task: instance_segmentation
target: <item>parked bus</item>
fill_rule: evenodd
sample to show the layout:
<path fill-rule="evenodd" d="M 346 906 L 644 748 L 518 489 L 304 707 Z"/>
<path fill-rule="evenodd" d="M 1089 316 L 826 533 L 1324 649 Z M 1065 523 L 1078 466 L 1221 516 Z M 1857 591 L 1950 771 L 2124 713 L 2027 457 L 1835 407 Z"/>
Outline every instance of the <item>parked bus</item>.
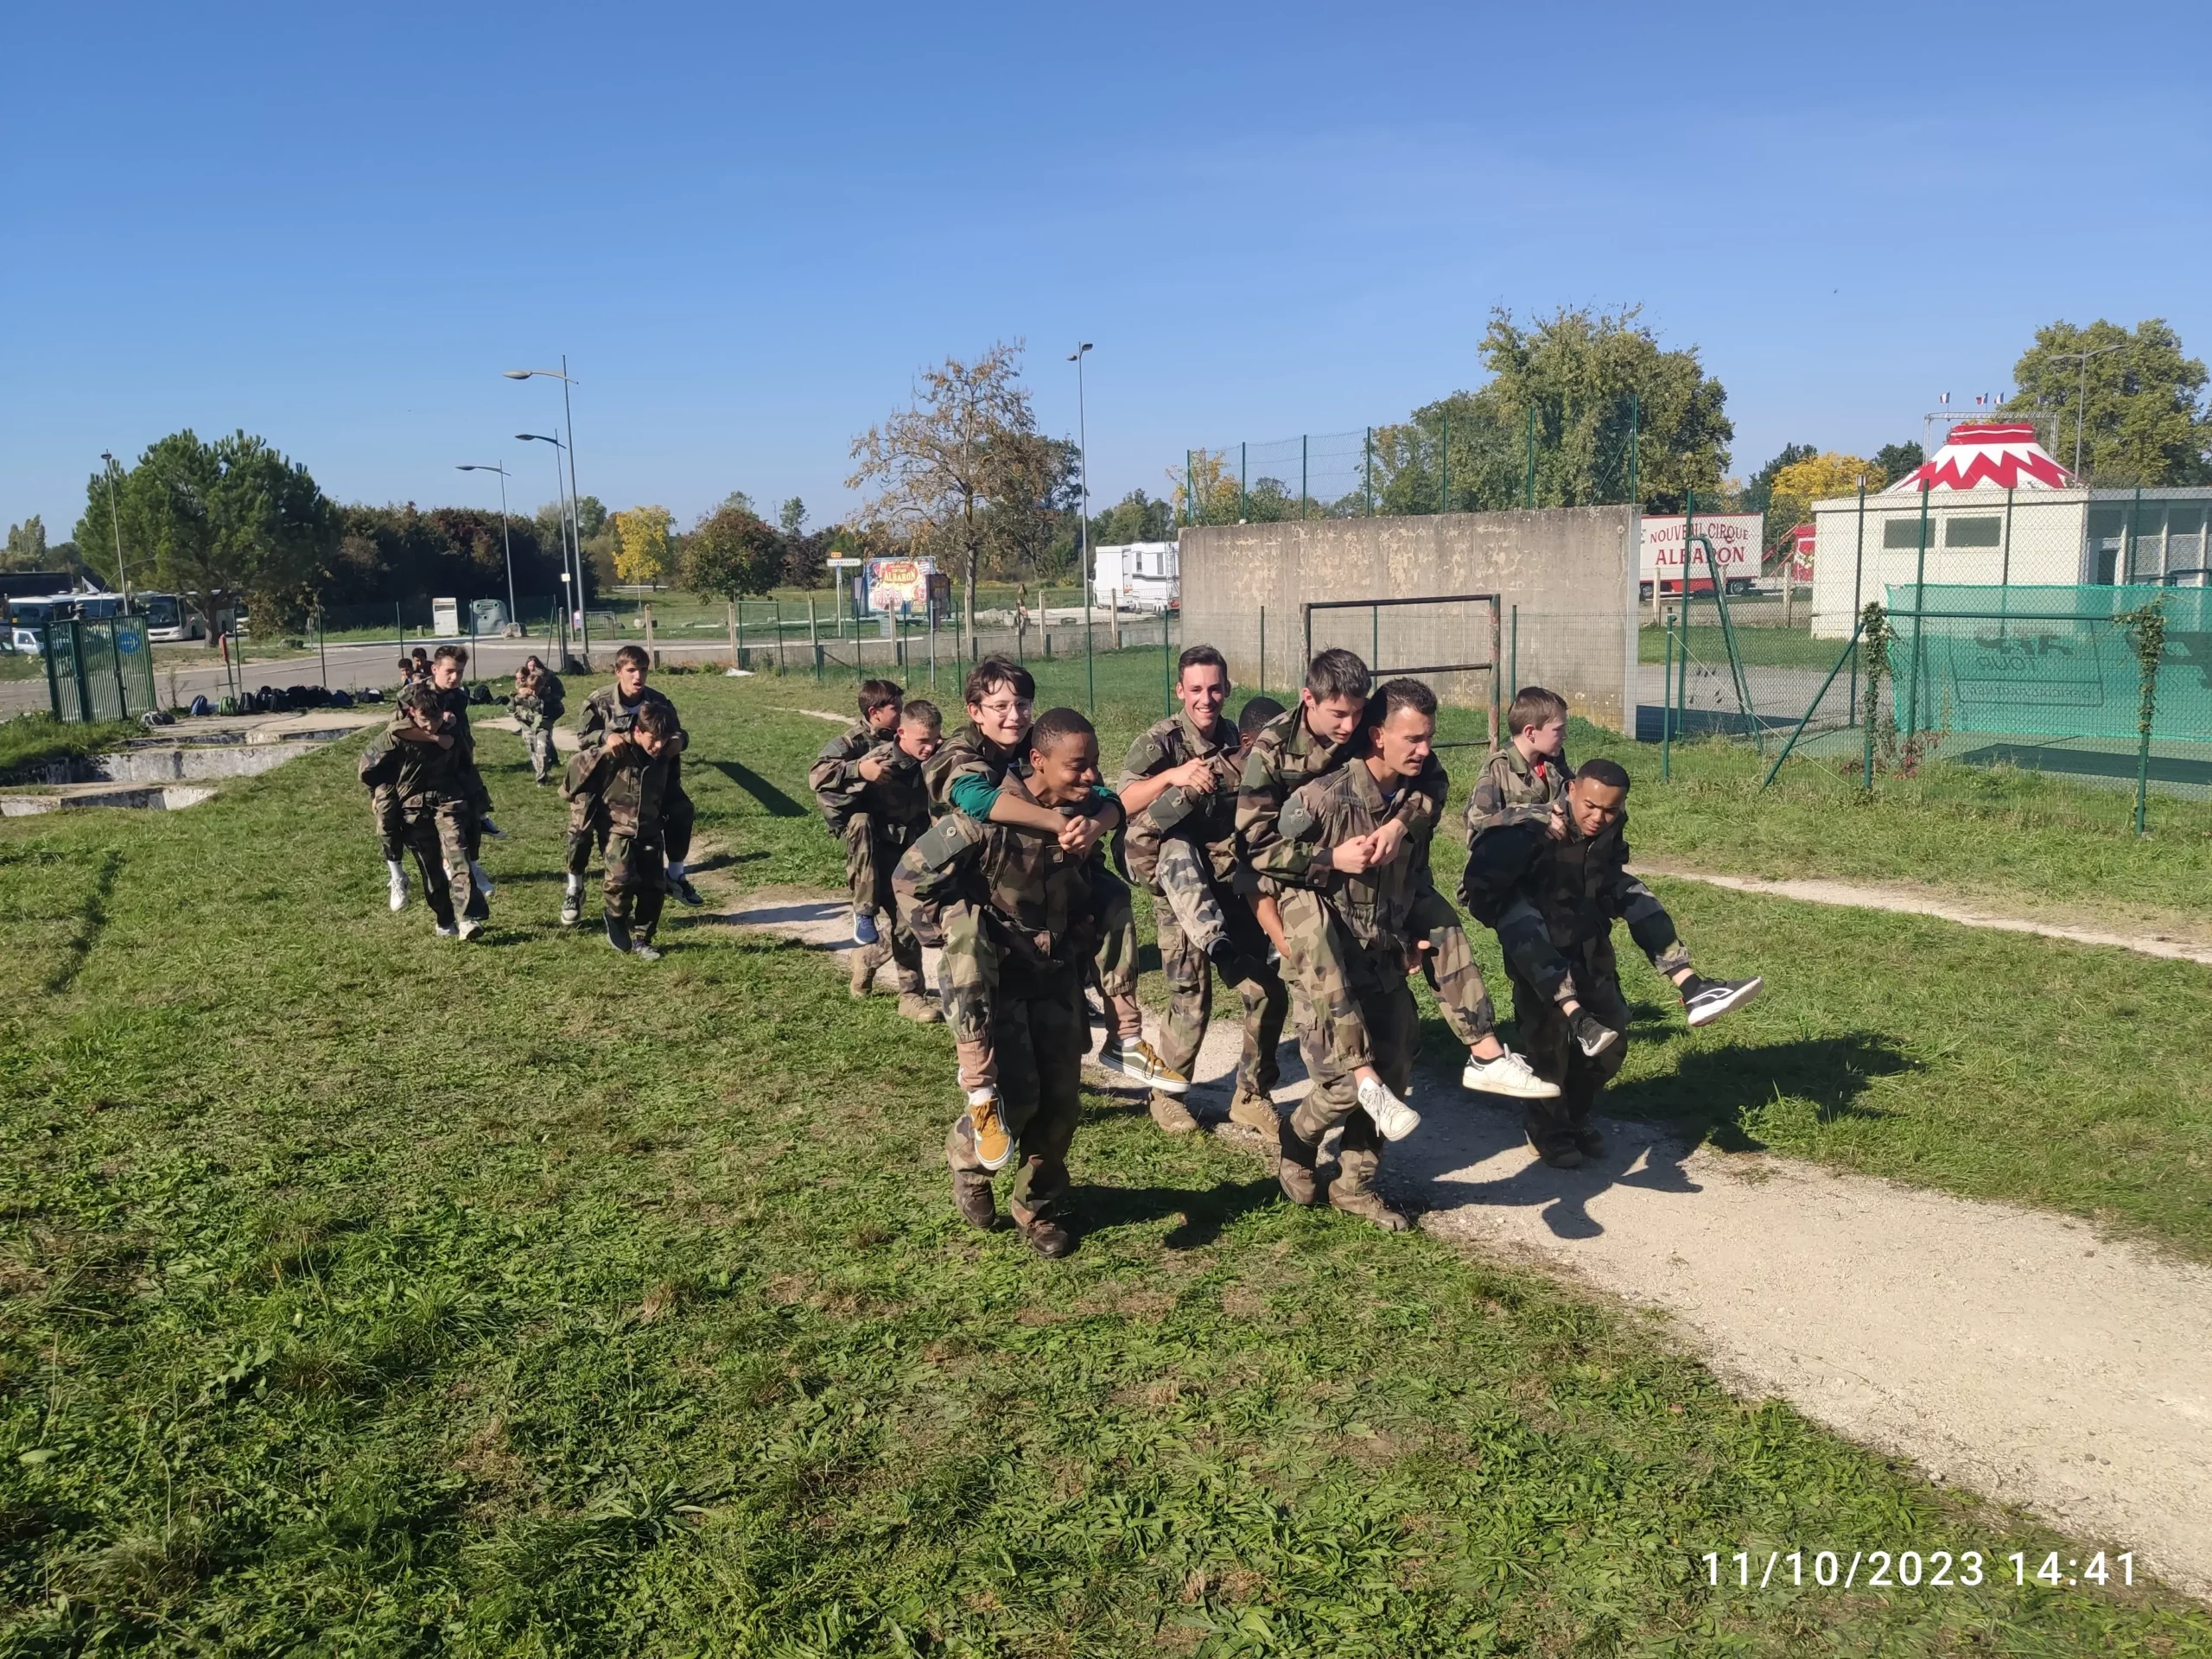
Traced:
<path fill-rule="evenodd" d="M 134 596 L 134 608 L 147 618 L 149 643 L 156 644 L 181 643 L 204 638 L 204 624 L 197 614 L 188 610 L 178 595 L 163 593 L 143 593 Z"/>

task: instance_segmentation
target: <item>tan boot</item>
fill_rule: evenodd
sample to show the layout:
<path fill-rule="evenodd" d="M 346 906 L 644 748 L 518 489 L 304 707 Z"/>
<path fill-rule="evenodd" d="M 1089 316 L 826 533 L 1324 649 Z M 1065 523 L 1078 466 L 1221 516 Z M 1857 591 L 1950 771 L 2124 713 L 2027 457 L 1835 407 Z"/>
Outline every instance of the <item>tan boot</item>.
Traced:
<path fill-rule="evenodd" d="M 1388 1205 L 1370 1189 L 1346 1192 L 1340 1179 L 1330 1186 L 1329 1199 L 1331 1205 L 1340 1211 L 1365 1220 L 1388 1232 L 1398 1232 L 1408 1230 L 1412 1224 L 1408 1217 Z"/>
<path fill-rule="evenodd" d="M 920 991 L 907 990 L 900 992 L 896 1010 L 900 1016 L 918 1023 L 942 1023 L 944 1017 L 936 1002 Z"/>
<path fill-rule="evenodd" d="M 1239 1090 L 1233 1099 L 1229 1116 L 1232 1122 L 1267 1134 L 1274 1134 L 1280 1121 L 1279 1115 L 1271 1098 L 1253 1092 Z"/>
<path fill-rule="evenodd" d="M 852 954 L 849 986 L 850 995 L 856 999 L 865 999 L 872 995 L 874 981 L 882 960 L 873 946 L 861 946 L 855 949 Z"/>
<path fill-rule="evenodd" d="M 1200 1128 L 1198 1122 L 1181 1101 L 1171 1096 L 1154 1090 L 1148 1097 L 1148 1111 L 1154 1123 L 1166 1133 L 1174 1135 L 1191 1133 Z"/>
<path fill-rule="evenodd" d="M 1320 1190 L 1315 1172 L 1316 1147 L 1306 1144 L 1296 1133 L 1288 1116 L 1280 1120 L 1278 1179 L 1282 1191 L 1290 1200 L 1303 1206 L 1313 1206 L 1319 1201 Z"/>
<path fill-rule="evenodd" d="M 1075 1238 L 1071 1230 L 1050 1217 L 1036 1215 L 1019 1206 L 1009 1206 L 1013 1220 L 1022 1238 L 1039 1255 L 1048 1259 L 1058 1259 L 1070 1255 L 1075 1247 Z"/>

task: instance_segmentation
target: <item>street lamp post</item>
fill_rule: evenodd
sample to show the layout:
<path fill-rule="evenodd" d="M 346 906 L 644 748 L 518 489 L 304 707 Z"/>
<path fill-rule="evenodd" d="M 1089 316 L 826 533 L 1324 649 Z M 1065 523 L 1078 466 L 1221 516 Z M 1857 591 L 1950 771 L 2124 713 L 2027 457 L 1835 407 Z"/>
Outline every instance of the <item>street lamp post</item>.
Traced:
<path fill-rule="evenodd" d="M 1095 591 L 1095 574 L 1088 537 L 1088 498 L 1087 428 L 1084 406 L 1084 357 L 1094 347 L 1090 342 L 1083 342 L 1068 359 L 1077 365 L 1078 374 L 1078 451 L 1081 476 L 1080 512 L 1080 561 L 1084 573 L 1087 705 L 1095 709 L 1095 666 L 1093 662 L 1091 609 Z M 1115 636 L 1118 646 L 1118 603 L 1115 613 Z"/>
<path fill-rule="evenodd" d="M 505 378 L 521 381 L 535 377 L 556 378 L 562 383 L 567 435 L 569 497 L 571 512 L 571 534 L 575 550 L 578 613 L 581 646 L 587 662 L 589 658 L 588 622 L 581 559 L 580 497 L 576 486 L 573 445 L 573 416 L 569 389 L 574 383 L 568 373 L 566 353 L 563 353 L 561 371 L 524 370 L 503 372 Z"/>
<path fill-rule="evenodd" d="M 575 540 L 574 521 L 564 494 L 560 451 L 563 447 L 556 436 L 518 432 L 517 441 L 543 442 L 555 446 L 556 507 L 564 525 L 564 569 L 563 573 L 564 618 L 573 605 L 580 629 L 580 645 L 586 664 L 589 661 L 588 619 L 582 608 L 584 602 L 581 569 L 580 543 Z M 565 591 L 570 576 L 566 566 L 572 563 L 576 569 L 575 589 L 572 595 Z"/>
<path fill-rule="evenodd" d="M 503 541 L 509 597 L 509 622 L 518 626 L 519 621 L 517 607 L 512 560 L 511 536 L 508 526 L 508 513 L 505 484 L 509 474 L 501 464 L 457 464 L 456 470 L 471 471 L 487 470 L 496 473 L 500 480 Z"/>
<path fill-rule="evenodd" d="M 2075 353 L 2054 353 L 2056 360 L 2077 360 L 2079 364 L 2079 383 L 2077 393 L 2077 428 L 2073 470 L 2077 485 L 2082 476 L 2082 458 L 2083 444 L 2083 429 L 2086 415 L 2086 365 L 2091 359 L 2124 349 L 2126 341 L 2109 346 Z"/>
<path fill-rule="evenodd" d="M 102 456 L 111 498 L 111 512 L 123 607 L 125 614 L 130 611 L 130 591 L 128 575 L 119 533 L 119 513 L 117 503 L 115 476 L 117 464 L 111 452 L 103 452 Z"/>

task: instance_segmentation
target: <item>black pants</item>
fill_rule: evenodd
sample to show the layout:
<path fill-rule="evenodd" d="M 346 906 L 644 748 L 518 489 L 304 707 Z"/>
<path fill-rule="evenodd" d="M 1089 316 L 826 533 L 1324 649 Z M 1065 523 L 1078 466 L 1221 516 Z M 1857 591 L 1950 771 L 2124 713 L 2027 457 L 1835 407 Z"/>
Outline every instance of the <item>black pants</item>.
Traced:
<path fill-rule="evenodd" d="M 1618 980 L 1618 966 L 1610 938 L 1601 935 L 1562 950 L 1580 1002 L 1598 1020 L 1622 1034 L 1596 1058 L 1585 1057 L 1554 998 L 1511 969 L 1515 1010 L 1523 1050 L 1535 1074 L 1561 1087 L 1557 1099 L 1526 1101 L 1524 1123 L 1539 1151 L 1562 1149 L 1573 1142 L 1573 1131 L 1586 1123 L 1599 1090 L 1620 1071 L 1628 1050 L 1630 1016 Z"/>

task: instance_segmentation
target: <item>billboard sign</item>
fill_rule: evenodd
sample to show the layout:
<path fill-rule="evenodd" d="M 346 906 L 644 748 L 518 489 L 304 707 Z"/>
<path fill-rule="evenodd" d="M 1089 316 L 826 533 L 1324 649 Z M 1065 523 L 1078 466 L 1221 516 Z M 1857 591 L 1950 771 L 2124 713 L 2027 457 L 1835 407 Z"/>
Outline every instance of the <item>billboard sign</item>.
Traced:
<path fill-rule="evenodd" d="M 1732 592 L 1751 586 L 1760 574 L 1764 514 L 1698 514 L 1692 528 L 1682 515 L 1642 517 L 1640 582 L 1648 594 L 1656 579 L 1662 592 L 1681 592 L 1682 583 L 1686 533 L 1708 540 L 1724 579 Z M 1693 592 L 1710 592 L 1711 583 L 1702 549 L 1695 550 L 1690 575 Z"/>
<path fill-rule="evenodd" d="M 1791 531 L 1791 575 L 1796 586 L 1809 586 L 1814 579 L 1816 533 L 1814 524 L 1800 524 Z"/>
<path fill-rule="evenodd" d="M 934 561 L 929 558 L 890 557 L 868 560 L 865 571 L 867 602 L 870 609 L 880 611 L 906 610 L 926 605 L 931 582 L 936 573 Z"/>

